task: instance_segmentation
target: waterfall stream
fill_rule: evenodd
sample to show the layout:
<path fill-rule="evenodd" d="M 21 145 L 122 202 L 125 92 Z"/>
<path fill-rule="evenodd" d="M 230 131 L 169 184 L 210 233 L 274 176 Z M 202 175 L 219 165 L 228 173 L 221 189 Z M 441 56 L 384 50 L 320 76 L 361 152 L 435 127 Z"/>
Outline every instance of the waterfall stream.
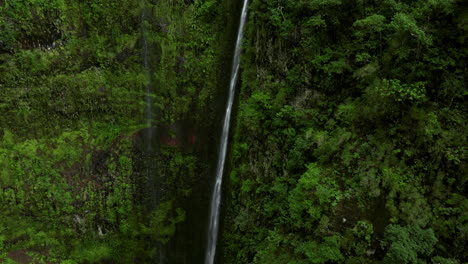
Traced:
<path fill-rule="evenodd" d="M 247 10 L 248 0 L 244 0 L 241 15 L 233 59 L 229 89 L 228 99 L 225 113 L 223 121 L 223 125 L 218 154 L 218 159 L 216 173 L 216 180 L 212 194 L 210 208 L 210 213 L 208 235 L 208 242 L 205 260 L 205 264 L 213 264 L 215 260 L 215 256 L 218 236 L 220 207 L 221 199 L 221 189 L 227 151 L 229 132 L 231 115 L 235 92 L 235 89 L 239 72 L 240 62 L 241 47 L 243 35 L 243 31 L 247 17 Z"/>
<path fill-rule="evenodd" d="M 143 150 L 146 161 L 145 170 L 149 199 L 150 203 L 152 207 L 157 207 L 157 203 L 159 196 L 162 191 L 158 188 L 156 176 L 155 174 L 156 170 L 153 160 L 155 151 L 153 148 L 154 138 L 155 140 L 153 117 L 154 117 L 153 108 L 153 95 L 154 81 L 152 76 L 154 69 L 154 62 L 151 61 L 152 57 L 151 48 L 154 43 L 148 43 L 146 27 L 146 23 L 150 18 L 148 11 L 146 2 L 142 0 L 143 7 L 141 15 L 142 49 L 142 57 L 144 70 L 149 83 L 144 88 L 144 117 L 146 128 L 143 137 L 144 146 Z M 156 249 L 157 253 L 154 261 L 159 264 L 166 263 L 163 245 L 156 243 Z"/>
<path fill-rule="evenodd" d="M 151 89 L 151 85 L 147 84 L 144 91 L 144 100 L 145 104 L 144 113 L 145 121 L 148 128 L 146 134 L 145 132 L 146 150 L 147 152 L 151 152 L 152 128 L 151 130 L 152 124 L 152 104 Z M 147 19 L 147 11 L 146 6 L 142 12 L 141 16 L 142 38 L 142 47 L 143 51 L 142 58 L 143 56 L 144 69 L 150 80 L 151 80 L 151 72 L 149 64 L 149 55 L 150 57 L 148 43 L 145 33 L 145 22 Z"/>

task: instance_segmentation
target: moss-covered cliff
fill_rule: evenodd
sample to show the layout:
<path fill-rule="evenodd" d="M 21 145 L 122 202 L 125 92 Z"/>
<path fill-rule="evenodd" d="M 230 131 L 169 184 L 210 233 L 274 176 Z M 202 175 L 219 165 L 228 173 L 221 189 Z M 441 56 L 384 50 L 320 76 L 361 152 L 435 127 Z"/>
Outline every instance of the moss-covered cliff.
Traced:
<path fill-rule="evenodd" d="M 172 263 L 185 263 L 192 253 L 175 256 L 164 248 L 181 252 L 189 247 L 180 234 L 171 240 L 177 228 L 184 229 L 182 222 L 194 223 L 193 218 L 201 218 L 193 212 L 209 201 L 199 191 L 209 192 L 211 150 L 215 143 L 216 96 L 224 85 L 223 72 L 229 58 L 228 43 L 232 17 L 236 12 L 230 2 L 202 1 L 72 1 L 64 0 L 42 1 L 16 0 L 0 2 L 0 187 L 0 262 L 45 263 L 149 263 L 163 258 Z M 145 118 L 145 87 L 150 87 L 152 116 L 151 127 Z M 203 226 L 195 243 L 203 244 Z M 145 138 L 146 130 L 155 132 L 149 142 Z M 153 146 L 151 152 L 146 151 L 148 143 Z M 196 224 L 202 227 L 203 217 Z"/>
<path fill-rule="evenodd" d="M 295 0 L 251 0 L 241 63 L 242 68 L 224 191 L 222 230 L 218 254 L 222 263 L 438 263 L 451 264 L 468 262 L 467 247 L 467 110 L 466 99 L 468 15 L 466 1 L 454 0 Z M 200 0 L 92 0 L 0 0 L 0 263 L 203 263 L 209 204 L 220 125 L 228 82 L 240 5 L 240 1 Z"/>

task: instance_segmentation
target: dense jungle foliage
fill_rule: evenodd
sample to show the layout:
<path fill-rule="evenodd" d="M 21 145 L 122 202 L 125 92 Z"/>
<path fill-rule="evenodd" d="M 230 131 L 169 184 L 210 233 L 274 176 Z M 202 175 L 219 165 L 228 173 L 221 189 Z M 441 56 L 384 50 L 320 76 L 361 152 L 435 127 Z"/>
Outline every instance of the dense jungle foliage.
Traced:
<path fill-rule="evenodd" d="M 369 1 L 365 0 L 252 0 L 242 65 L 243 73 L 232 158 L 224 244 L 224 259 L 229 263 L 463 263 L 468 261 L 467 138 L 467 72 L 468 2 L 447 0 L 400 1 L 396 0 Z"/>
<path fill-rule="evenodd" d="M 230 160 L 224 188 L 223 215 L 219 254 L 224 263 L 296 264 L 309 263 L 408 263 L 459 264 L 468 262 L 467 137 L 467 104 L 468 2 L 456 0 L 251 0 L 243 48 L 237 110 L 233 123 Z M 157 263 L 176 246 L 176 257 L 165 257 L 164 263 L 199 263 L 174 244 L 181 243 L 203 254 L 206 231 L 193 221 L 194 209 L 206 216 L 216 149 L 219 114 L 222 110 L 239 11 L 239 1 L 203 0 L 91 0 L 0 0 L 0 263 Z M 150 87 L 153 129 L 145 119 L 145 91 Z M 145 152 L 145 135 L 147 130 L 155 130 L 152 153 Z"/>

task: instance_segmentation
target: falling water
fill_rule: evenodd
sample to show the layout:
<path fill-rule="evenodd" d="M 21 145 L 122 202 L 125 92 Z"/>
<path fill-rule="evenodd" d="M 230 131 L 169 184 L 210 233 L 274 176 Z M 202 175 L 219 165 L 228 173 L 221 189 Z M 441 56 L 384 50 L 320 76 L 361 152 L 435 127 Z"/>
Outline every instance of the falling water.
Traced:
<path fill-rule="evenodd" d="M 229 88 L 229 92 L 225 115 L 224 116 L 223 127 L 220 144 L 218 155 L 218 159 L 216 175 L 216 180 L 211 200 L 210 211 L 210 215 L 208 235 L 208 245 L 205 260 L 205 264 L 214 264 L 217 243 L 219 224 L 219 216 L 220 210 L 219 210 L 221 199 L 221 188 L 227 150 L 229 131 L 231 116 L 236 84 L 238 76 L 240 63 L 241 43 L 242 43 L 243 31 L 247 16 L 247 8 L 248 0 L 244 0 L 242 10 L 234 54 L 232 66 L 231 77 Z"/>
<path fill-rule="evenodd" d="M 145 134 L 146 151 L 149 152 L 151 151 L 152 129 L 151 130 L 152 122 L 152 105 L 151 88 L 151 84 L 147 84 L 145 88 L 144 95 L 144 100 L 145 104 L 144 113 L 146 125 L 148 128 Z M 149 63 L 149 50 L 145 32 L 145 21 L 147 18 L 147 10 L 144 6 L 141 16 L 143 53 L 142 55 L 143 57 L 144 69 L 147 75 L 151 74 Z"/>
<path fill-rule="evenodd" d="M 146 162 L 146 172 L 147 186 L 149 194 L 149 199 L 152 207 L 157 207 L 158 195 L 161 191 L 156 189 L 156 182 L 154 162 L 153 161 L 154 151 L 152 147 L 153 143 L 153 106 L 153 100 L 152 93 L 154 82 L 152 75 L 153 68 L 150 59 L 152 58 L 150 48 L 151 43 L 148 43 L 145 26 L 146 22 L 149 18 L 148 12 L 145 1 L 142 1 L 143 7 L 141 15 L 142 48 L 143 67 L 149 83 L 144 87 L 144 116 L 146 128 L 144 134 L 144 151 Z M 166 263 L 163 245 L 156 243 L 156 258 L 152 260 L 159 264 Z"/>

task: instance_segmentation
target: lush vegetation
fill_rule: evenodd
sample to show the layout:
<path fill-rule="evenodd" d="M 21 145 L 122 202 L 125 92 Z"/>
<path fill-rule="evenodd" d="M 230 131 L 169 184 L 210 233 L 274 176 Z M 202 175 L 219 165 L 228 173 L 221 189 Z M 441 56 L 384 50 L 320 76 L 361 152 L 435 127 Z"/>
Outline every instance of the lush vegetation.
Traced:
<path fill-rule="evenodd" d="M 241 66 L 242 70 L 224 198 L 224 216 L 220 250 L 224 263 L 298 264 L 307 263 L 421 263 L 461 264 L 468 261 L 467 112 L 468 5 L 463 0 L 250 0 Z M 0 0 L 0 263 L 153 263 L 164 255 L 163 247 L 180 249 L 168 263 L 199 263 L 181 253 L 180 248 L 202 251 L 206 235 L 200 224 L 193 224 L 194 210 L 207 215 L 212 164 L 216 157 L 216 136 L 223 104 L 240 5 L 239 1 L 201 0 L 92 0 Z M 151 90 L 152 129 L 145 118 L 145 89 Z M 182 247 L 173 244 L 191 240 Z M 154 129 L 153 138 L 145 138 Z"/>
<path fill-rule="evenodd" d="M 181 205 L 184 199 L 189 199 L 194 182 L 208 167 L 193 154 L 199 147 L 194 140 L 188 140 L 198 129 L 210 127 L 214 118 L 212 101 L 217 88 L 223 58 L 221 44 L 228 19 L 220 15 L 227 4 L 213 6 L 213 2 L 97 0 L 93 1 L 53 0 L 7 0 L 0 3 L 0 263 L 148 263 L 158 257 L 160 246 L 167 243 L 186 214 Z M 145 130 L 143 91 L 149 85 L 152 90 L 154 123 L 161 132 L 151 141 L 159 150 L 149 155 L 143 151 L 142 140 Z M 192 133 L 179 133 L 180 127 L 189 129 Z M 205 124 L 196 128 L 190 125 L 198 122 Z M 150 63 L 145 69 L 143 55 Z M 202 142 L 204 136 L 197 136 L 197 142 Z"/>
<path fill-rule="evenodd" d="M 242 65 L 243 72 L 229 186 L 230 202 L 224 238 L 225 258 L 228 263 L 463 263 L 468 261 L 467 250 L 467 149 L 467 57 L 468 15 L 466 1 L 392 1 L 321 1 L 253 0 L 251 4 Z"/>

